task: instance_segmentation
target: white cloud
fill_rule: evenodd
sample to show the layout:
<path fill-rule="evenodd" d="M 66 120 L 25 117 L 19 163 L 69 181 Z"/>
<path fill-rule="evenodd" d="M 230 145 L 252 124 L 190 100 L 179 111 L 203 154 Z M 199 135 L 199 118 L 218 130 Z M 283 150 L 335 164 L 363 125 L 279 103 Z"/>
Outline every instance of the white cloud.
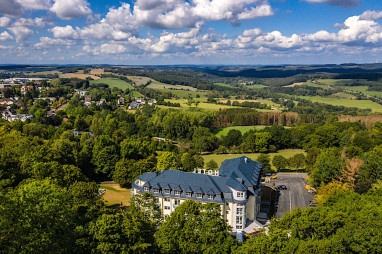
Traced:
<path fill-rule="evenodd" d="M 12 20 L 10 18 L 6 17 L 0 17 L 0 27 L 5 27 L 5 28 L 9 26 L 11 24 Z"/>
<path fill-rule="evenodd" d="M 116 9 L 115 8 L 111 8 L 105 18 L 100 21 L 99 23 L 93 24 L 79 31 L 82 37 L 88 37 L 88 36 L 102 40 L 104 39 L 119 40 L 125 40 L 134 34 L 138 33 L 138 26 L 133 16 L 130 11 L 130 5 L 123 2 L 122 6 Z"/>
<path fill-rule="evenodd" d="M 29 38 L 34 32 L 30 29 L 26 27 L 20 26 L 13 26 L 7 29 L 9 30 L 15 35 L 17 43 L 18 42 L 23 42 Z"/>
<path fill-rule="evenodd" d="M 363 0 L 305 0 L 306 2 L 315 3 L 328 3 L 329 5 L 345 7 L 355 7 L 361 5 L 359 4 L 363 2 Z"/>
<path fill-rule="evenodd" d="M 65 27 L 60 27 L 56 26 L 49 30 L 50 31 L 52 32 L 55 38 L 60 38 L 73 39 L 77 39 L 79 38 L 78 31 L 74 30 L 72 26 L 68 25 Z"/>
<path fill-rule="evenodd" d="M 41 37 L 40 40 L 40 42 L 35 44 L 34 47 L 38 49 L 43 49 L 60 46 L 72 46 L 76 45 L 75 41 L 69 40 L 59 39 L 55 39 L 47 37 Z"/>
<path fill-rule="evenodd" d="M 375 20 L 382 19 L 382 11 L 373 11 L 367 10 L 369 11 L 366 11 L 360 15 L 360 19 L 363 20 Z"/>
<path fill-rule="evenodd" d="M 0 0 L 0 13 L 6 15 L 13 16 L 11 17 L 16 17 L 22 15 L 24 12 L 24 10 L 22 6 L 19 1 L 20 0 Z"/>
<path fill-rule="evenodd" d="M 14 38 L 6 31 L 3 31 L 5 32 L 0 33 L 0 41 L 4 41 L 11 40 Z"/>
<path fill-rule="evenodd" d="M 52 4 L 52 0 L 19 0 L 20 4 L 26 9 L 44 10 L 48 10 L 51 6 Z"/>
<path fill-rule="evenodd" d="M 55 0 L 55 2 L 51 8 L 50 7 L 50 11 L 54 12 L 59 18 L 64 19 L 73 19 L 78 18 L 92 14 L 92 10 L 89 7 L 90 4 L 85 0 Z"/>
<path fill-rule="evenodd" d="M 15 21 L 12 25 L 12 26 L 21 27 L 36 27 L 41 29 L 45 27 L 47 24 L 52 25 L 52 22 L 46 20 L 46 18 L 42 17 L 43 18 L 37 17 L 35 19 L 27 18 L 29 19 L 24 18 L 20 18 Z"/>

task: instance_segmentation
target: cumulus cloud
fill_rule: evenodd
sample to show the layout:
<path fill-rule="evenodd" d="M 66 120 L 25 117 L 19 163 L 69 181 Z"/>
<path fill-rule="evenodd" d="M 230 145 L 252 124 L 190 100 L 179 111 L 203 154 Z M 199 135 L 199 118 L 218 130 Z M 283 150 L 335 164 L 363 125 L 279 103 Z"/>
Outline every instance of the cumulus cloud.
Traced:
<path fill-rule="evenodd" d="M 69 40 L 59 39 L 55 39 L 47 37 L 41 37 L 40 40 L 40 42 L 35 44 L 34 47 L 38 49 L 43 49 L 60 46 L 72 46 L 76 44 L 75 41 Z"/>
<path fill-rule="evenodd" d="M 13 16 L 11 17 L 16 17 L 22 15 L 24 12 L 24 10 L 22 6 L 18 0 L 0 0 L 0 13 L 6 15 Z"/>
<path fill-rule="evenodd" d="M 360 15 L 360 19 L 363 20 L 375 20 L 382 19 L 382 11 L 373 11 L 367 10 L 369 11 L 366 11 Z"/>
<path fill-rule="evenodd" d="M 78 18 L 92 14 L 92 10 L 89 7 L 90 4 L 85 0 L 55 0 L 55 2 L 51 8 L 50 7 L 50 11 L 54 12 L 59 18 L 64 19 L 73 19 Z"/>
<path fill-rule="evenodd" d="M 20 26 L 13 26 L 7 29 L 9 30 L 15 35 L 17 43 L 18 42 L 23 42 L 29 38 L 34 32 L 30 29 L 26 27 Z"/>
<path fill-rule="evenodd" d="M 3 31 L 5 32 L 0 33 L 0 41 L 5 41 L 12 40 L 13 38 L 7 31 Z"/>
<path fill-rule="evenodd" d="M 124 40 L 129 38 L 133 34 L 138 32 L 138 27 L 135 19 L 130 11 L 130 4 L 123 3 L 121 7 L 117 8 L 111 8 L 105 18 L 100 21 L 99 23 L 93 24 L 85 28 L 80 31 L 81 36 L 86 37 L 91 37 L 99 39 Z"/>
<path fill-rule="evenodd" d="M 36 17 L 35 19 L 27 18 L 29 19 L 24 18 L 20 18 L 15 21 L 12 25 L 12 26 L 21 27 L 19 26 L 32 27 L 36 27 L 41 29 L 44 28 L 47 24 L 52 25 L 53 23 L 45 18 Z"/>
<path fill-rule="evenodd" d="M 52 0 L 19 0 L 20 4 L 26 9 L 46 10 L 48 10 L 51 6 L 52 4 Z"/>
<path fill-rule="evenodd" d="M 359 4 L 363 2 L 363 0 L 305 0 L 306 2 L 315 3 L 328 3 L 329 5 L 345 7 L 345 8 L 350 7 L 355 7 L 361 5 Z"/>
<path fill-rule="evenodd" d="M 12 20 L 10 18 L 6 17 L 0 17 L 0 27 L 7 27 L 11 24 Z"/>
<path fill-rule="evenodd" d="M 79 37 L 78 31 L 74 30 L 72 26 L 68 25 L 64 27 L 60 27 L 56 26 L 49 30 L 50 31 L 52 32 L 55 38 L 59 38 L 74 39 L 78 39 Z"/>

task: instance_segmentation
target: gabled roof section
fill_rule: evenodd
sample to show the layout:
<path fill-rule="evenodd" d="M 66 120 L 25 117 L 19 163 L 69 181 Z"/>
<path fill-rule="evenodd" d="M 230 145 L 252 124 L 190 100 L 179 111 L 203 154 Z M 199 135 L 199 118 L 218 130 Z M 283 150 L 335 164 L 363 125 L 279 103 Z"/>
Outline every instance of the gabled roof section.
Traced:
<path fill-rule="evenodd" d="M 232 178 L 238 181 L 242 181 L 241 184 L 248 186 L 257 186 L 258 182 L 262 170 L 262 166 L 260 162 L 254 161 L 244 156 L 233 159 L 226 159 L 221 165 L 219 171 L 219 175 Z"/>

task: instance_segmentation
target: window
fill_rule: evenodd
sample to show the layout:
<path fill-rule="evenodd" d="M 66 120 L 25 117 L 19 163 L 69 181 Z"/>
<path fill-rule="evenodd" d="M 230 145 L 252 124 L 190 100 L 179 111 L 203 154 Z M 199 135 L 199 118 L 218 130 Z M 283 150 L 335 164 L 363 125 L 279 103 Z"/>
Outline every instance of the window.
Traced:
<path fill-rule="evenodd" d="M 153 191 L 155 193 L 159 193 L 159 189 L 154 188 Z"/>
<path fill-rule="evenodd" d="M 244 198 L 244 192 L 237 192 L 237 198 Z"/>
<path fill-rule="evenodd" d="M 229 204 L 230 203 L 226 202 L 226 206 L 229 206 Z"/>
<path fill-rule="evenodd" d="M 165 203 L 166 202 L 170 202 L 170 198 L 164 198 Z"/>
<path fill-rule="evenodd" d="M 239 215 L 243 215 L 243 210 L 245 209 L 241 208 L 237 208 L 236 212 L 238 216 Z"/>
<path fill-rule="evenodd" d="M 213 195 L 207 195 L 208 199 L 214 200 L 213 199 Z"/>
<path fill-rule="evenodd" d="M 186 192 L 186 196 L 189 197 L 193 196 L 192 195 L 192 192 Z"/>
<path fill-rule="evenodd" d="M 226 214 L 229 214 L 229 211 L 226 211 Z"/>
<path fill-rule="evenodd" d="M 236 226 L 236 229 L 242 229 L 242 226 Z"/>
<path fill-rule="evenodd" d="M 243 217 L 241 216 L 237 216 L 236 219 L 236 224 L 243 224 Z"/>
<path fill-rule="evenodd" d="M 174 200 L 174 205 L 176 206 L 180 205 L 180 200 Z"/>
<path fill-rule="evenodd" d="M 226 220 L 227 224 L 229 221 L 227 218 Z"/>
<path fill-rule="evenodd" d="M 164 210 L 170 210 L 170 206 L 164 206 Z"/>
<path fill-rule="evenodd" d="M 144 191 L 149 191 L 149 187 L 144 187 Z"/>
<path fill-rule="evenodd" d="M 201 193 L 197 193 L 196 196 L 198 198 L 202 198 L 202 194 Z"/>
<path fill-rule="evenodd" d="M 170 194 L 170 190 L 169 189 L 165 189 L 164 192 L 166 194 Z"/>
<path fill-rule="evenodd" d="M 181 193 L 181 191 L 178 191 L 176 190 L 174 191 L 175 195 L 180 195 Z"/>

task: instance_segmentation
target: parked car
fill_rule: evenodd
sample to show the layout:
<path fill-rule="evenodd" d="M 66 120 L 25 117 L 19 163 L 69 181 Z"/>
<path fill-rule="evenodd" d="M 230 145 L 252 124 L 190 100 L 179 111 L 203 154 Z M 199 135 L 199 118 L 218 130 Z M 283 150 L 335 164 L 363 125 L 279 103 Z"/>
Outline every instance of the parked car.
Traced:
<path fill-rule="evenodd" d="M 277 176 L 274 174 L 272 174 L 271 177 L 273 179 L 277 179 Z"/>
<path fill-rule="evenodd" d="M 316 202 L 312 200 L 313 201 L 309 201 L 309 206 L 312 207 L 316 207 L 317 205 L 317 203 Z"/>
<path fill-rule="evenodd" d="M 287 190 L 287 189 L 286 185 L 279 185 L 275 187 L 277 188 L 275 189 L 280 190 Z"/>

